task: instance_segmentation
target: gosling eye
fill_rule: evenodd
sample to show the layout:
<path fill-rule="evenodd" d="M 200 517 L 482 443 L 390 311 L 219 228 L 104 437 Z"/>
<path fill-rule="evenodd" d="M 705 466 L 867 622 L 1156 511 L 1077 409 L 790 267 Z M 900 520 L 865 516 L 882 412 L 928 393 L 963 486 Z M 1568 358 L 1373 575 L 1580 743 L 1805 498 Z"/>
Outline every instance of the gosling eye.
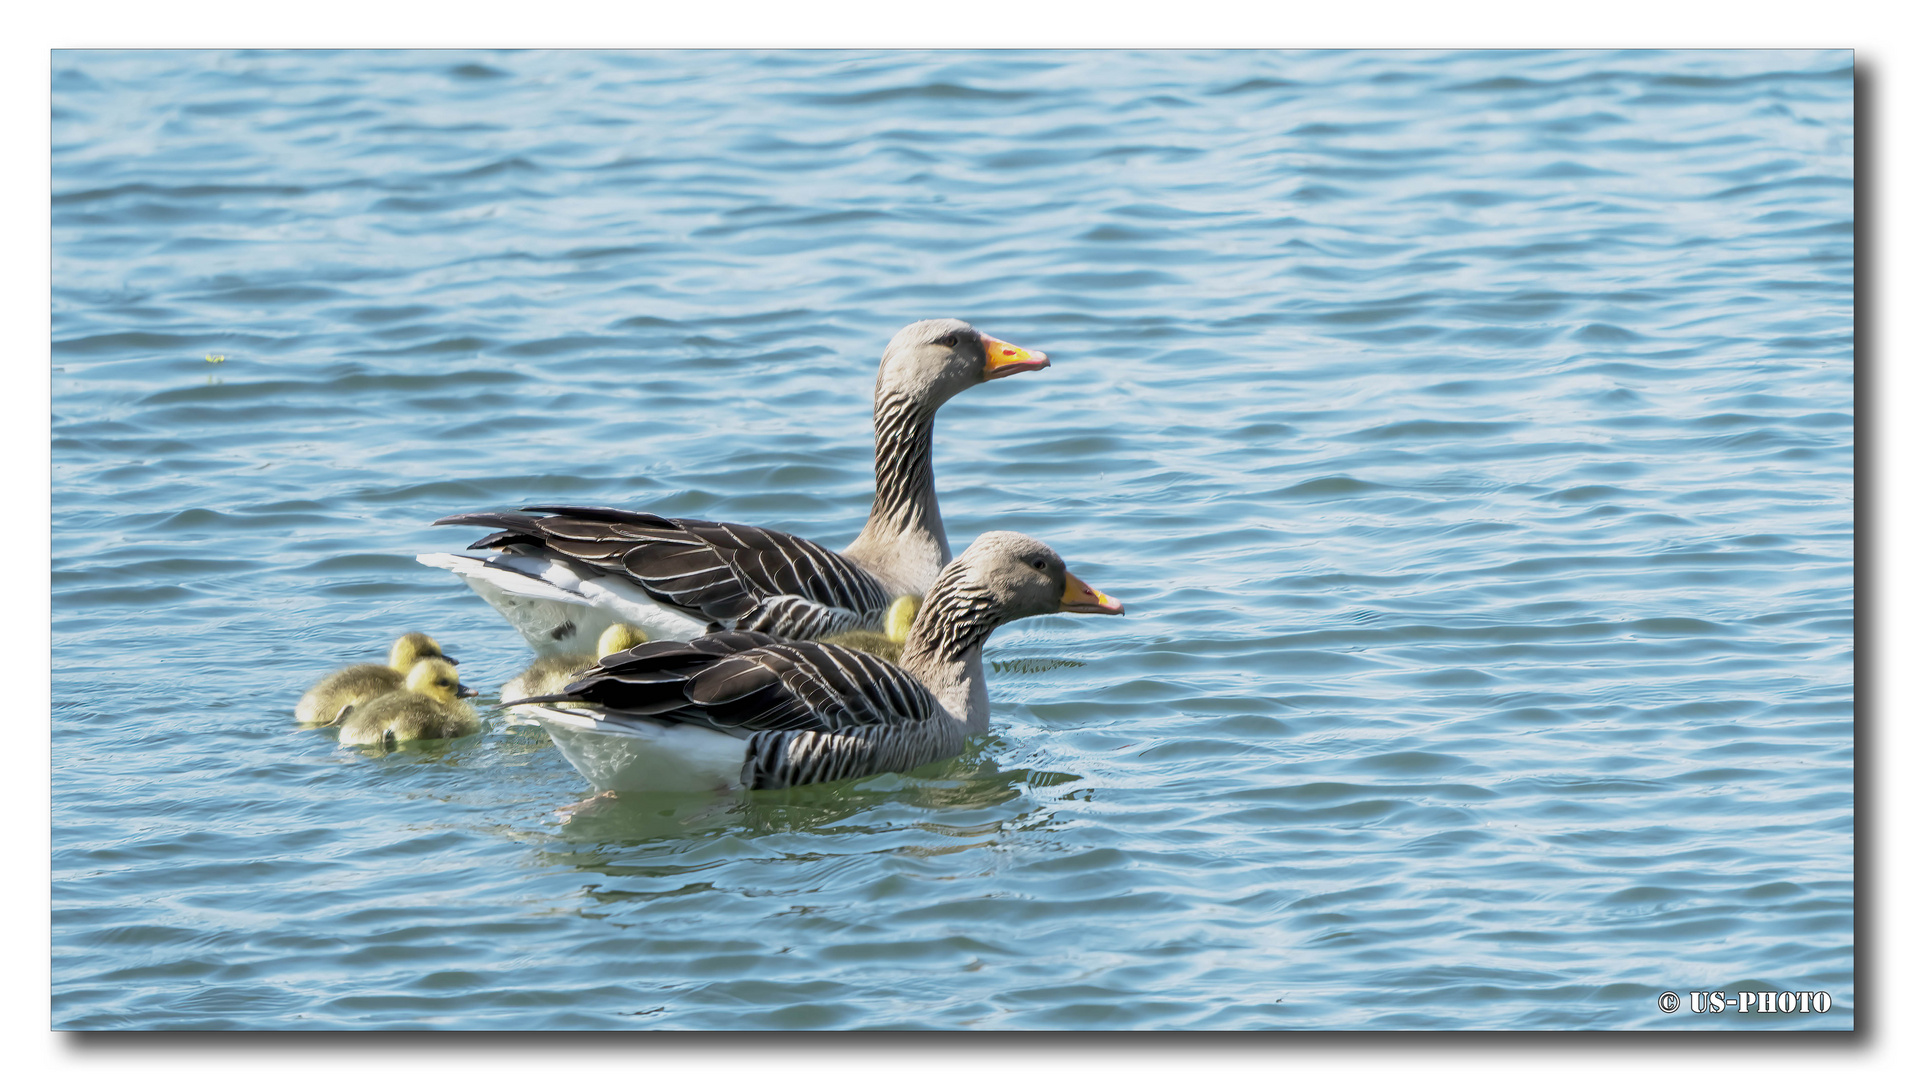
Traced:
<path fill-rule="evenodd" d="M 1033 560 L 1032 566 L 1036 569 L 1042 571 L 1048 568 L 1046 561 L 1041 558 L 1038 558 Z"/>

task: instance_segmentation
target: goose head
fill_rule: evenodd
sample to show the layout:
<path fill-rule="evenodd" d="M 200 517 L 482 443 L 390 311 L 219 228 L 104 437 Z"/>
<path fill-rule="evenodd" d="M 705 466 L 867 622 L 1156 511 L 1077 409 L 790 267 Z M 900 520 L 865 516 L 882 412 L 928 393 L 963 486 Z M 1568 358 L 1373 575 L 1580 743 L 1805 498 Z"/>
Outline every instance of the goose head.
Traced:
<path fill-rule="evenodd" d="M 424 658 L 411 668 L 405 682 L 406 689 L 424 696 L 440 703 L 447 704 L 461 697 L 473 697 L 476 692 L 472 689 L 461 687 L 456 667 L 443 658 Z"/>
<path fill-rule="evenodd" d="M 1024 371 L 1039 370 L 1049 366 L 1049 360 L 1043 352 L 1024 349 L 978 331 L 968 323 L 955 319 L 933 319 L 914 322 L 893 335 L 883 355 L 876 384 L 876 396 L 901 395 L 929 409 L 936 409 L 959 392 L 984 382 Z"/>
<path fill-rule="evenodd" d="M 965 552 L 948 565 L 924 597 L 918 617 L 907 640 L 905 656 L 937 657 L 943 663 L 984 642 L 996 626 L 1018 619 L 1061 612 L 1123 615 L 1123 604 L 1092 587 L 1070 572 L 1056 550 L 1028 536 L 1015 532 L 995 531 L 980 535 Z"/>
<path fill-rule="evenodd" d="M 1090 586 L 1069 571 L 1064 561 L 1053 548 L 1022 533 L 1003 531 L 983 533 L 956 562 L 966 564 L 967 576 L 977 582 L 992 606 L 1004 615 L 1003 621 L 1059 612 L 1123 614 L 1123 604 Z"/>
<path fill-rule="evenodd" d="M 407 673 L 413 670 L 420 660 L 431 658 L 441 659 L 452 665 L 456 663 L 455 659 L 445 655 L 436 641 L 429 635 L 417 631 L 401 636 L 392 646 L 388 655 L 388 666 L 401 673 Z"/>

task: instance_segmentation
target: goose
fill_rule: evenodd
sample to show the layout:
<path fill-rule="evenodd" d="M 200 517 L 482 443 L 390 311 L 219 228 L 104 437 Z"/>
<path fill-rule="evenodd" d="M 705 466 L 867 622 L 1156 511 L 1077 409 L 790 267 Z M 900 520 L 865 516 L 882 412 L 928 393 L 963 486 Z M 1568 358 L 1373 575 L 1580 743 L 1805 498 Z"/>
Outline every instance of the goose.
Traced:
<path fill-rule="evenodd" d="M 339 744 L 392 746 L 397 742 L 451 738 L 473 732 L 478 726 L 478 716 L 468 703 L 459 699 L 474 696 L 475 690 L 461 687 L 456 668 L 442 659 L 426 658 L 412 668 L 401 689 L 378 697 L 366 704 L 347 707 L 340 718 Z"/>
<path fill-rule="evenodd" d="M 582 672 L 598 663 L 603 657 L 632 648 L 647 641 L 647 636 L 641 630 L 626 623 L 617 622 L 608 628 L 599 636 L 594 653 L 570 653 L 539 657 L 523 672 L 503 685 L 499 694 L 505 699 L 552 693 L 560 690 Z"/>
<path fill-rule="evenodd" d="M 818 639 L 827 643 L 841 645 L 872 654 L 890 662 L 898 662 L 910 629 L 917 616 L 920 600 L 918 596 L 908 595 L 897 598 L 887 610 L 883 631 L 861 630 L 847 630 Z"/>
<path fill-rule="evenodd" d="M 420 563 L 453 571 L 509 620 L 541 656 L 573 650 L 615 621 L 630 621 L 658 640 L 688 640 L 718 629 L 759 631 L 787 639 L 810 639 L 852 629 L 877 629 L 888 606 L 898 596 L 924 593 L 951 557 L 934 488 L 931 448 L 935 412 L 957 393 L 986 381 L 1050 366 L 1047 354 L 1010 345 L 953 318 L 918 321 L 895 333 L 882 356 L 874 391 L 875 489 L 872 509 L 860 535 L 840 553 L 795 536 L 760 527 L 597 507 L 539 505 L 512 512 L 464 512 L 439 519 L 437 525 L 473 525 L 498 530 L 469 546 L 488 555 L 419 554 Z"/>
<path fill-rule="evenodd" d="M 436 658 L 455 664 L 455 659 L 445 655 L 436 641 L 427 634 L 412 631 L 397 639 L 388 653 L 388 665 L 360 664 L 350 666 L 326 676 L 306 691 L 295 707 L 295 718 L 302 725 L 329 726 L 337 724 L 341 711 L 353 705 L 366 703 L 377 697 L 403 689 L 405 678 L 421 659 Z"/>
<path fill-rule="evenodd" d="M 1057 612 L 1123 614 L 1123 605 L 1073 576 L 1053 549 L 1019 532 L 987 532 L 949 565 L 927 592 L 898 663 L 819 641 L 779 641 L 760 631 L 726 630 L 685 642 L 655 641 L 607 659 L 559 692 L 506 703 L 533 706 L 562 754 L 599 790 L 677 791 L 781 788 L 907 770 L 960 753 L 968 737 L 987 730 L 989 707 L 980 656 L 990 632 L 1009 620 Z"/>

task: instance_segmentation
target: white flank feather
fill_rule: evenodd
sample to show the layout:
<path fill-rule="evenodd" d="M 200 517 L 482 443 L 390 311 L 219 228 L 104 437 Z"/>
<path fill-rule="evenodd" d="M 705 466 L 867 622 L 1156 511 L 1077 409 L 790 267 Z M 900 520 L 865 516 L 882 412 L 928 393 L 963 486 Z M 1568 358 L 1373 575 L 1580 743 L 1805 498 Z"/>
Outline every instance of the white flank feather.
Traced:
<path fill-rule="evenodd" d="M 607 718 L 590 710 L 528 706 L 523 710 L 534 714 L 564 757 L 596 788 L 603 791 L 714 791 L 738 789 L 748 740 L 690 724 L 665 724 L 628 717 Z"/>
<path fill-rule="evenodd" d="M 690 640 L 706 632 L 707 622 L 655 601 L 632 583 L 605 576 L 582 578 L 569 565 L 522 554 L 502 553 L 486 559 L 447 553 L 431 553 L 415 556 L 420 563 L 454 572 L 513 625 L 539 655 L 554 655 L 590 647 L 611 624 L 624 621 L 638 627 L 652 640 Z"/>

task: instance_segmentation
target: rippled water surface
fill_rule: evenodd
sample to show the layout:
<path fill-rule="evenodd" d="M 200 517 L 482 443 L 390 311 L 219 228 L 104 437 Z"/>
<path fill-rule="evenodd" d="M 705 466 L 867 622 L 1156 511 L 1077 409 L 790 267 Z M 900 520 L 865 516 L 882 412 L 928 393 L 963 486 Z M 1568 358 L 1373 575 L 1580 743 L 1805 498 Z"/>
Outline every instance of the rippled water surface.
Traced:
<path fill-rule="evenodd" d="M 1852 85 L 1849 53 L 1376 54 L 58 53 L 53 56 L 53 1022 L 60 1027 L 1849 1027 L 1852 1022 Z M 494 692 L 528 657 L 514 631 L 450 576 L 411 559 L 476 537 L 427 523 L 449 512 L 560 500 L 769 524 L 838 546 L 855 535 L 871 497 L 870 381 L 885 338 L 911 319 L 945 314 L 1053 356 L 1052 369 L 973 389 L 941 412 L 935 462 L 953 549 L 993 527 L 1036 534 L 1132 611 L 1126 619 L 1048 617 L 1008 626 L 988 648 L 995 726 L 954 762 L 903 775 L 747 797 L 629 797 L 568 811 L 590 792 L 539 731 L 503 723 Z M 291 705 L 309 681 L 413 628 L 435 632 L 484 694 L 483 734 L 383 756 L 292 726 Z M 1661 990 L 1827 990 L 1831 1013 L 1769 1017 L 1660 1012 Z"/>

